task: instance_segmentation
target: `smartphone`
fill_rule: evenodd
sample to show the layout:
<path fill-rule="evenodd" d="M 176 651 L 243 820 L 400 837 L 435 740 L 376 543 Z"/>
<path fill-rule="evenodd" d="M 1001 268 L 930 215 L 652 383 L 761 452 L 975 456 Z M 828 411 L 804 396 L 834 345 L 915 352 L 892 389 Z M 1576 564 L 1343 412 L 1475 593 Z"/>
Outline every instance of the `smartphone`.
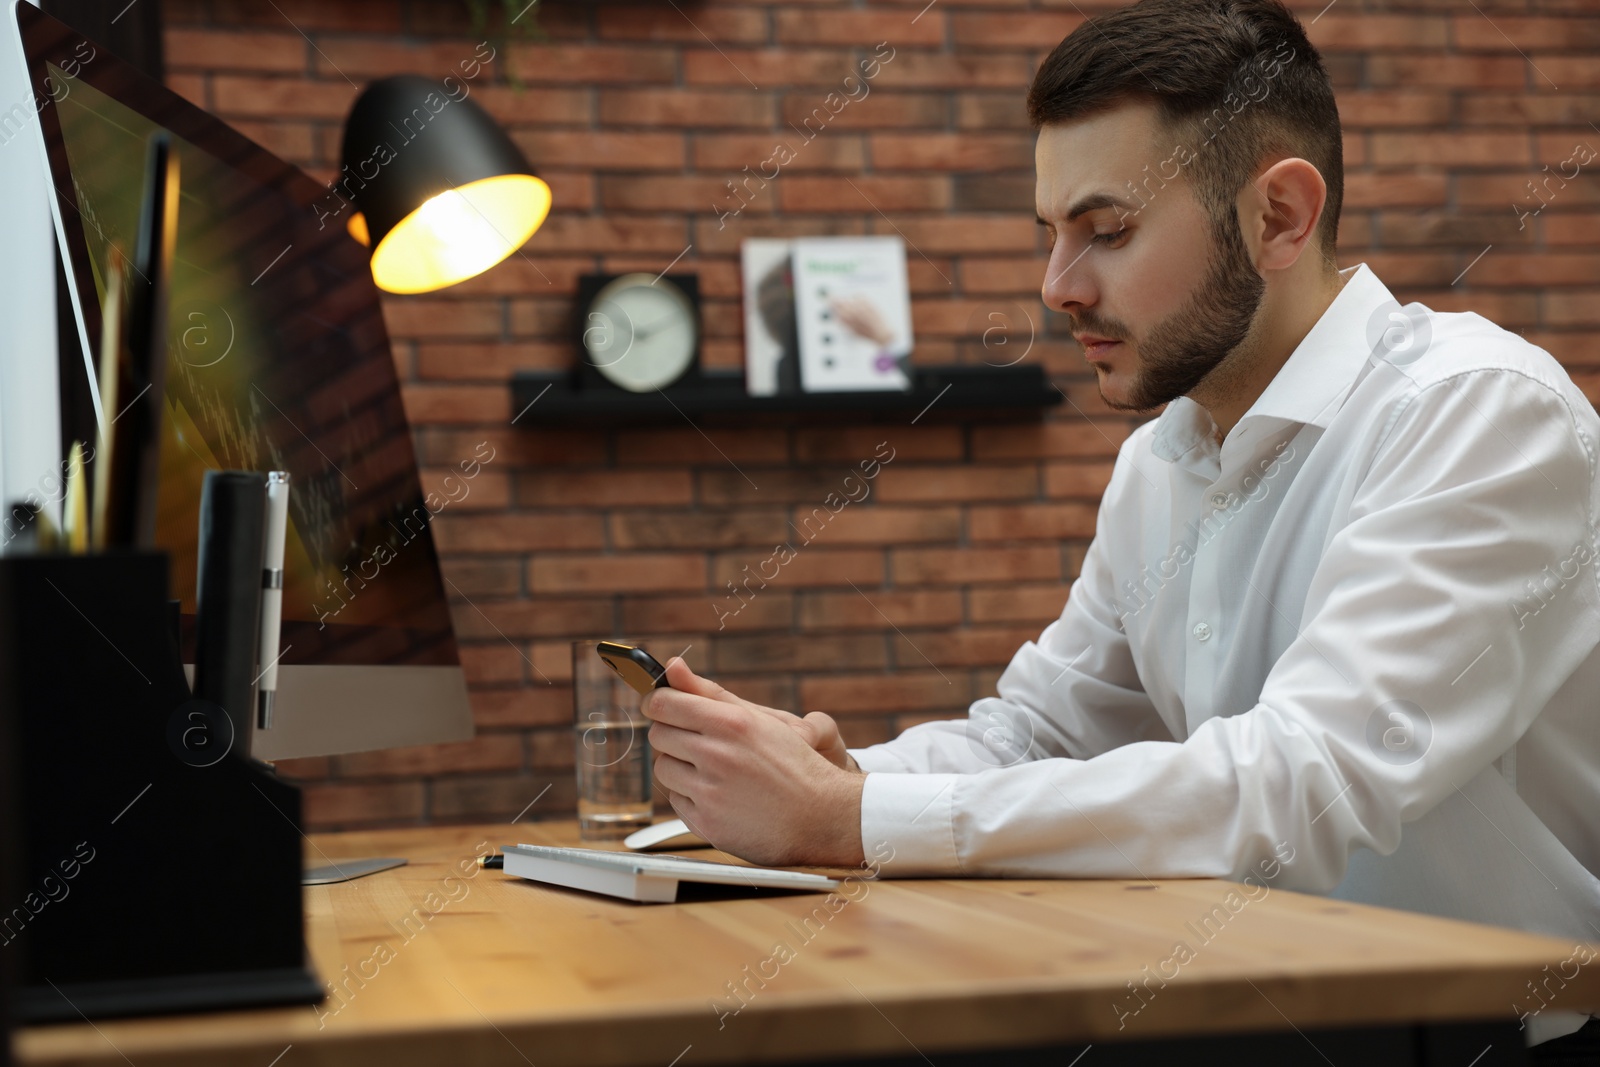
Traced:
<path fill-rule="evenodd" d="M 642 695 L 656 688 L 668 688 L 665 668 L 644 649 L 616 642 L 602 641 L 597 646 L 597 653 L 631 688 Z"/>

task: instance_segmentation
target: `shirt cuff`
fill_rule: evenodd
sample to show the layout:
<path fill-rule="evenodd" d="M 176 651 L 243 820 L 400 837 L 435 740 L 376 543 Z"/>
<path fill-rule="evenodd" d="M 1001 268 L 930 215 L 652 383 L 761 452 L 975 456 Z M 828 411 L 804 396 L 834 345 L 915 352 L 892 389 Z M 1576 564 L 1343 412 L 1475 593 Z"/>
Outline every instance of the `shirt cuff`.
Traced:
<path fill-rule="evenodd" d="M 854 759 L 858 767 L 865 773 L 879 772 L 907 773 L 913 770 L 903 759 L 894 752 L 889 744 L 883 743 L 860 749 L 847 749 L 848 754 Z"/>
<path fill-rule="evenodd" d="M 881 862 L 881 877 L 903 877 L 963 874 L 954 840 L 953 801 L 959 774 L 912 774 L 877 772 L 866 775 L 861 803 L 861 831 L 864 854 L 880 855 L 889 853 Z"/>

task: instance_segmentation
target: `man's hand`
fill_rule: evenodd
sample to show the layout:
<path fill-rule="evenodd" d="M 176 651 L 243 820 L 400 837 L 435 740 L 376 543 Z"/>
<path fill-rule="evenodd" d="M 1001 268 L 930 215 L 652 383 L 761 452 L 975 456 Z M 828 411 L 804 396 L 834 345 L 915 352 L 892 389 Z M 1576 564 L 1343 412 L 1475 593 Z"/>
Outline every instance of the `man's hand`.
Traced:
<path fill-rule="evenodd" d="M 648 737 L 656 754 L 655 773 L 680 818 L 715 846 L 758 864 L 858 865 L 864 859 L 860 838 L 860 803 L 864 777 L 849 758 L 835 722 L 822 712 L 803 717 L 743 700 L 721 686 L 695 674 L 680 657 L 667 662 L 668 689 L 653 690 L 640 702 L 643 713 L 653 721 Z"/>

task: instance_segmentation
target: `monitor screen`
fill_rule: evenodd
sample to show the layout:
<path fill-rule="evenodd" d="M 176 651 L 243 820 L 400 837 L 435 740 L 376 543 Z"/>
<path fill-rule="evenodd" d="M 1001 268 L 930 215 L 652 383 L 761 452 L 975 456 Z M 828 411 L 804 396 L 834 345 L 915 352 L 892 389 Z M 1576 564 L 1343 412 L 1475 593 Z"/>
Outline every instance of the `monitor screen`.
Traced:
<path fill-rule="evenodd" d="M 96 352 L 111 246 L 132 257 L 137 237 L 147 141 L 156 130 L 167 130 L 179 164 L 181 191 L 170 298 L 157 543 L 172 554 L 172 592 L 187 619 L 186 660 L 192 661 L 199 502 L 204 473 L 212 469 L 286 470 L 291 478 L 280 666 L 456 666 L 457 652 L 432 533 L 432 518 L 451 502 L 443 493 L 424 496 L 367 250 L 314 208 L 328 190 L 216 119 L 24 4 L 18 11 L 54 193 L 57 225 L 85 353 Z M 467 484 L 491 453 L 460 457 L 456 485 Z M 104 409 L 95 390 L 98 418 L 107 426 L 120 412 Z M 68 427 L 69 434 L 93 441 L 95 427 Z"/>

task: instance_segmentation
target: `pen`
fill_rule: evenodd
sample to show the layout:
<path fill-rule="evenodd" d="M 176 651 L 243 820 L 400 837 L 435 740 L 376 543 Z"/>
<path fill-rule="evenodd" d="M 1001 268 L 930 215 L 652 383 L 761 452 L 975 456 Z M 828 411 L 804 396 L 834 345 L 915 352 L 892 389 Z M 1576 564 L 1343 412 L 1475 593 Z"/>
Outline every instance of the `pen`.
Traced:
<path fill-rule="evenodd" d="M 259 660 L 263 667 L 258 682 L 258 729 L 272 729 L 278 661 L 281 655 L 279 650 L 284 562 L 290 474 L 286 471 L 271 471 L 267 476 L 266 525 L 264 539 Z"/>
<path fill-rule="evenodd" d="M 83 448 L 81 442 L 74 441 L 71 446 L 67 463 L 65 501 L 63 507 L 63 529 L 67 550 L 74 554 L 84 554 L 88 548 L 88 520 L 84 479 Z"/>
<path fill-rule="evenodd" d="M 479 867 L 483 869 L 503 869 L 503 855 L 499 854 L 488 856 L 480 856 L 478 860 Z"/>
<path fill-rule="evenodd" d="M 108 259 L 105 300 L 102 312 L 102 331 L 98 370 L 101 407 L 107 421 L 102 425 L 99 437 L 100 446 L 94 458 L 94 481 L 91 511 L 91 542 L 96 551 L 107 547 L 108 512 L 113 473 L 113 429 L 111 424 L 119 410 L 120 383 L 122 372 L 122 308 L 125 271 L 125 260 L 118 246 L 112 244 Z"/>

